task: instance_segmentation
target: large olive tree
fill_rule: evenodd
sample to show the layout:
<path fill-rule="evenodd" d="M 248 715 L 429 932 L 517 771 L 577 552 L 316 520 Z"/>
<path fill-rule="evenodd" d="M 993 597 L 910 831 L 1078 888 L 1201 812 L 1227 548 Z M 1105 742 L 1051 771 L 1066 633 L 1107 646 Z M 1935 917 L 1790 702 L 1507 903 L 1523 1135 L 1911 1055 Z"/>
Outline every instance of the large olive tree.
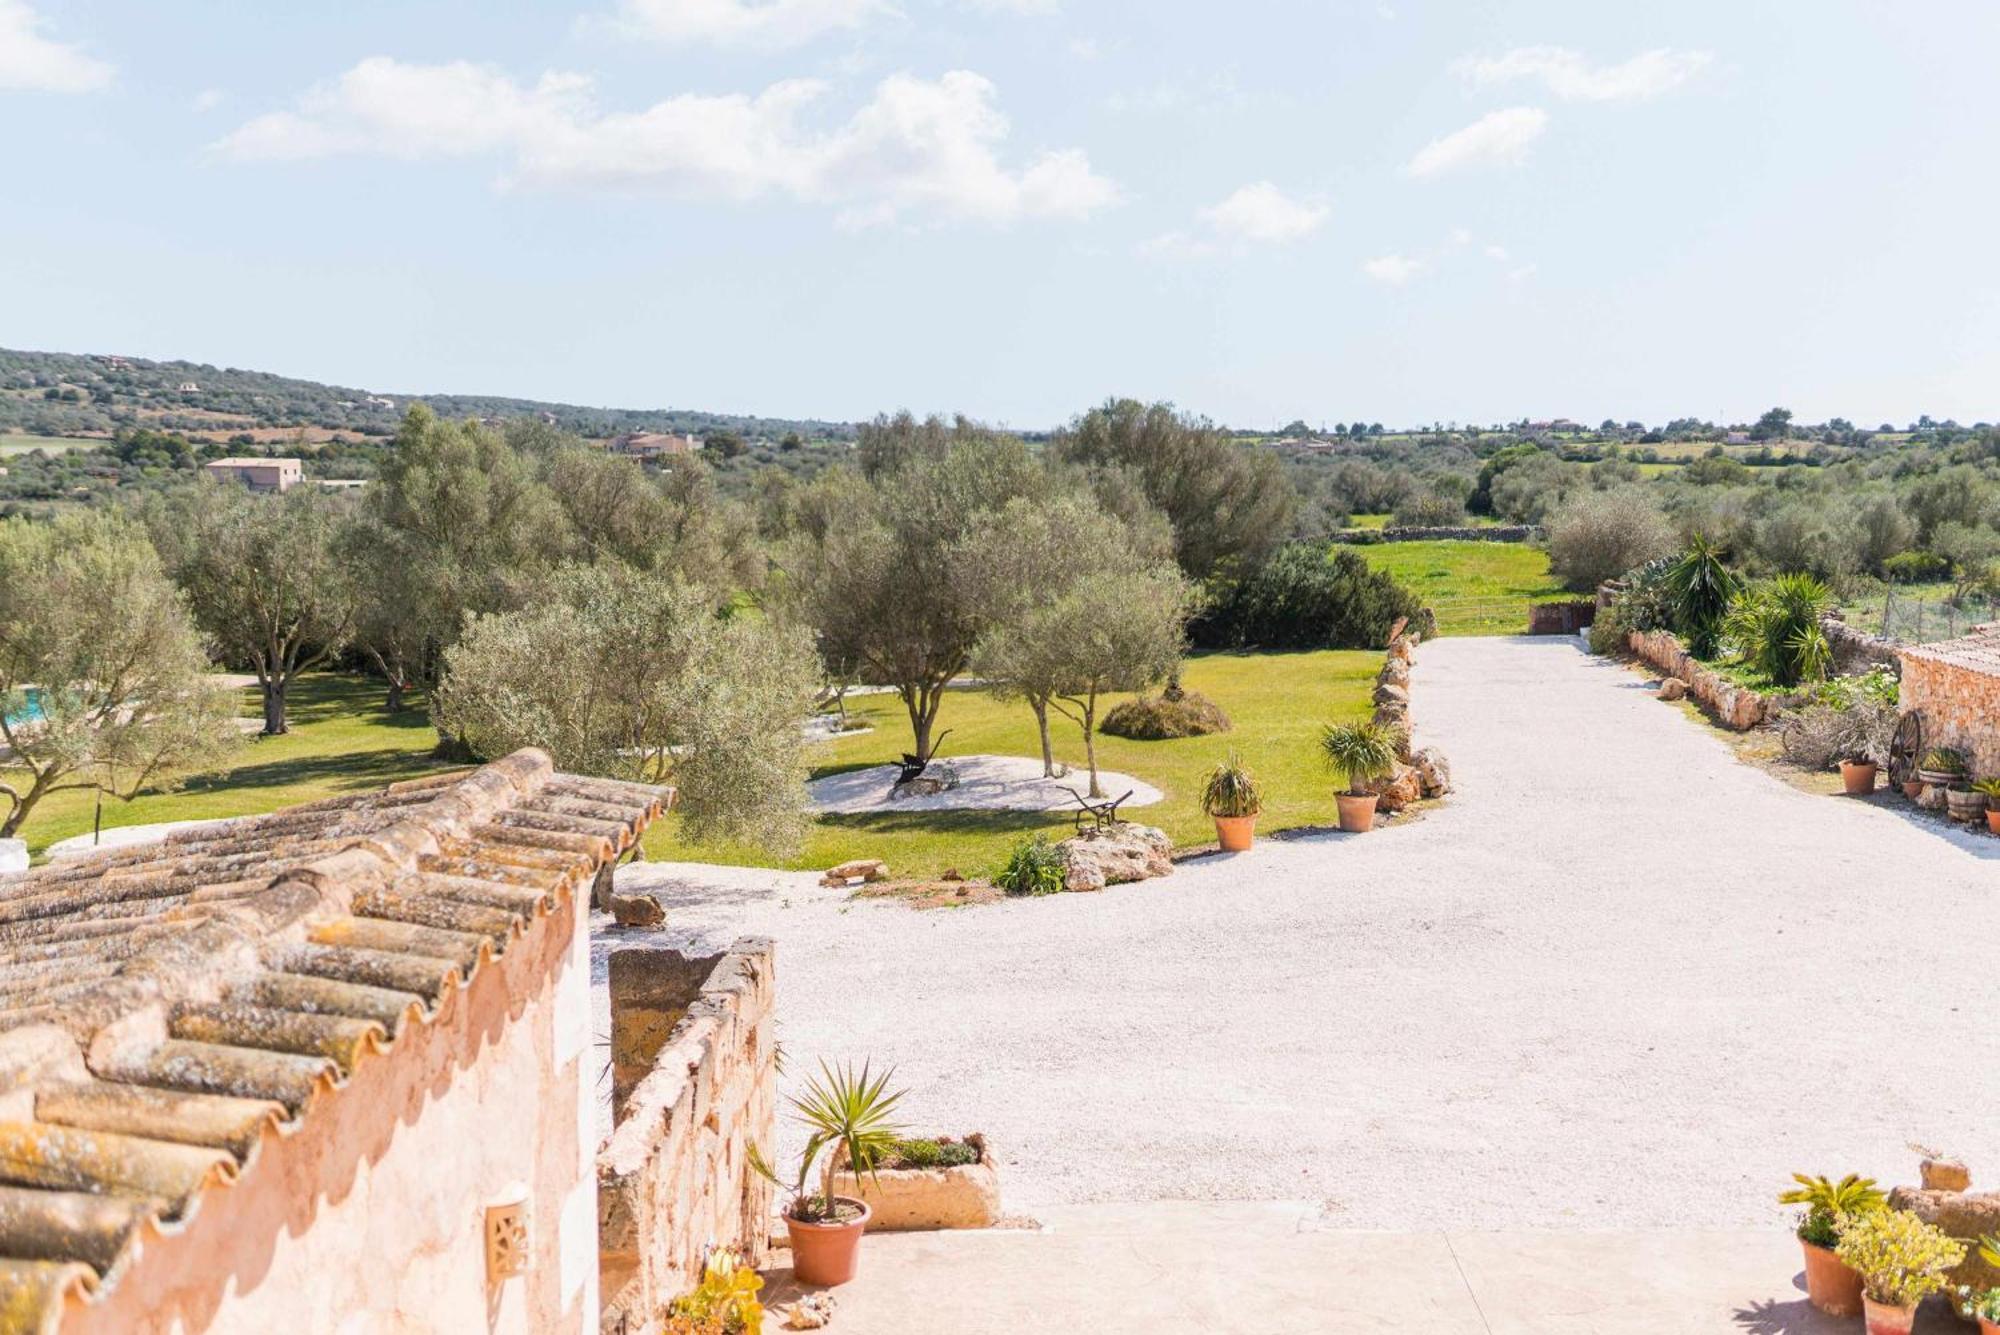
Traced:
<path fill-rule="evenodd" d="M 530 745 L 545 748 L 565 770 L 675 784 L 690 835 L 743 838 L 782 848 L 797 842 L 804 824 L 804 724 L 813 696 L 815 668 L 808 639 L 753 612 L 719 615 L 713 597 L 674 576 L 613 564 L 565 567 L 539 583 L 535 595 L 517 610 L 471 616 L 460 639 L 448 651 L 434 707 L 477 755 L 492 756 Z"/>
<path fill-rule="evenodd" d="M 211 679 L 201 637 L 144 531 L 132 521 L 86 510 L 44 524 L 22 519 L 0 522 L 0 733 L 9 754 L 0 759 L 0 795 L 6 802 L 0 837 L 13 837 L 39 803 L 53 792 L 95 788 L 128 800 L 146 786 L 164 787 L 218 763 L 240 739 L 233 722 L 234 694 Z"/>

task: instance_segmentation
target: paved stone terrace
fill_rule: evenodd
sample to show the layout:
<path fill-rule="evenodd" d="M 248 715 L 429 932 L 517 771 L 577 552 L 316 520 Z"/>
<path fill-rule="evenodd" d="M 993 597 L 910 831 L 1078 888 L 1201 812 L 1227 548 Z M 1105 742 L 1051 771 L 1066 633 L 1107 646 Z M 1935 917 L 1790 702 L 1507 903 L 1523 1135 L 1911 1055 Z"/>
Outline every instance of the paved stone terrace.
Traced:
<path fill-rule="evenodd" d="M 1460 792 L 1425 818 L 1366 836 L 1263 841 L 1252 854 L 1191 862 L 1164 882 L 946 913 L 846 902 L 801 875 L 656 865 L 621 871 L 621 887 L 659 889 L 671 915 L 668 936 L 715 949 L 748 931 L 777 937 L 781 1036 L 794 1080 L 822 1056 L 892 1060 L 911 1090 L 905 1110 L 923 1129 L 987 1132 L 1000 1156 L 1008 1208 L 1034 1214 L 1085 1202 L 1312 1201 L 1327 1228 L 1416 1230 L 1783 1229 L 1774 1194 L 1793 1169 L 1910 1179 L 1912 1138 L 1969 1156 L 1984 1184 L 2000 1183 L 2000 1034 L 1994 982 L 2000 927 L 2000 838 L 1946 833 L 1883 805 L 1806 795 L 1736 760 L 1719 740 L 1649 695 L 1640 676 L 1555 639 L 1447 639 L 1419 649 L 1413 705 L 1420 738 L 1449 752 Z"/>

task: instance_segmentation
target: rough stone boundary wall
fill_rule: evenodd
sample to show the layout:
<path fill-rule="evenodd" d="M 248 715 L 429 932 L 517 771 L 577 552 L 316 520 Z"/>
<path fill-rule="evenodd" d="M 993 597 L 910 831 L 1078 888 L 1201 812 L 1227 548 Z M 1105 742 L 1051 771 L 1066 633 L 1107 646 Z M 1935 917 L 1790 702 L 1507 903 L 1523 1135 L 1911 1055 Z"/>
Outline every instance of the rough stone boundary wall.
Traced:
<path fill-rule="evenodd" d="M 1772 710 L 1772 703 L 1755 692 L 1737 686 L 1704 665 L 1687 652 L 1673 633 L 1663 630 L 1647 632 L 1632 631 L 1628 642 L 1634 655 L 1659 670 L 1686 683 L 1689 694 L 1706 707 L 1726 726 L 1738 730 L 1748 730 L 1766 721 Z"/>
<path fill-rule="evenodd" d="M 2000 775 L 2000 676 L 1926 655 L 1912 654 L 1903 660 L 1901 710 L 1923 712 L 1924 747 L 1953 746 L 1965 752 L 1975 778 Z"/>
<path fill-rule="evenodd" d="M 772 1205 L 771 1188 L 747 1163 L 750 1143 L 772 1152 L 775 1108 L 774 945 L 767 938 L 741 938 L 719 958 L 691 997 L 686 982 L 699 962 L 665 950 L 620 951 L 612 956 L 613 1072 L 621 1089 L 643 1058 L 649 1068 L 614 1107 L 616 1125 L 597 1158 L 602 1328 L 609 1335 L 653 1335 L 667 1302 L 697 1285 L 710 1247 L 736 1247 L 755 1263 L 765 1251 Z"/>
<path fill-rule="evenodd" d="M 1541 540 L 1545 532 L 1540 526 L 1469 526 L 1465 527 L 1388 527 L 1381 529 L 1345 529 L 1335 534 L 1333 541 L 1352 545 L 1447 540 L 1522 543 Z"/>
<path fill-rule="evenodd" d="M 1833 651 L 1836 672 L 1843 676 L 1864 671 L 1880 665 L 1900 674 L 1901 662 L 1896 643 L 1849 627 L 1837 614 L 1822 617 L 1821 626 Z"/>

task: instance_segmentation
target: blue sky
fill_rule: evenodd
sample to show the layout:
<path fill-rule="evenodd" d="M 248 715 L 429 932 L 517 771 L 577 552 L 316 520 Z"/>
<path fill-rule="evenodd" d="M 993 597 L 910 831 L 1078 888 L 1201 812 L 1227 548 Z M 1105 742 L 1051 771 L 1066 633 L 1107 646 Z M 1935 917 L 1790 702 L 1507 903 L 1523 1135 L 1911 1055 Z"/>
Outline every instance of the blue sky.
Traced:
<path fill-rule="evenodd" d="M 0 222 L 0 345 L 189 358 L 369 387 L 846 418 L 902 407 L 1046 427 L 1112 393 L 1168 399 L 1228 423 L 1493 421 L 1535 416 L 1741 419 L 1782 403 L 1809 420 L 1996 419 L 2000 374 L 2000 101 L 1990 94 L 2000 4 L 1778 0 L 1634 4 L 1105 0 L 349 0 L 337 5 L 0 0 L 0 122 L 11 148 Z"/>

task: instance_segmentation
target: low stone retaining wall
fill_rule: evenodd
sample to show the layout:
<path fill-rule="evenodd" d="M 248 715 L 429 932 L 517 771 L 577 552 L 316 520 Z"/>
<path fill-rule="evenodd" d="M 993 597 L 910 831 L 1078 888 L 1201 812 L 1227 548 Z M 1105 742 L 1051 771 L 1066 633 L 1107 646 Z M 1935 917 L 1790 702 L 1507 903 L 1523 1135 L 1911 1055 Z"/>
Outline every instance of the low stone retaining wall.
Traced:
<path fill-rule="evenodd" d="M 1821 626 L 1833 651 L 1835 670 L 1838 675 L 1848 675 L 1865 672 L 1873 667 L 1885 667 L 1900 674 L 1901 662 L 1896 643 L 1852 628 L 1836 615 L 1822 617 Z"/>
<path fill-rule="evenodd" d="M 1398 730 L 1401 735 L 1398 761 L 1389 774 L 1368 784 L 1365 790 L 1377 794 L 1378 810 L 1391 814 L 1422 798 L 1439 798 L 1449 791 L 1451 782 L 1449 764 L 1437 748 L 1415 748 L 1410 708 L 1410 687 L 1415 648 L 1421 637 L 1408 629 L 1408 618 L 1398 620 L 1391 629 L 1388 648 L 1372 694 L 1374 723 Z"/>
<path fill-rule="evenodd" d="M 1725 726 L 1738 730 L 1747 730 L 1766 722 L 1773 710 L 1773 703 L 1757 693 L 1735 685 L 1694 658 L 1671 631 L 1658 630 L 1649 632 L 1632 631 L 1629 637 L 1629 646 L 1635 656 L 1669 676 L 1686 683 L 1688 693 L 1717 717 Z"/>
<path fill-rule="evenodd" d="M 1558 634 L 1574 634 L 1593 625 L 1597 611 L 1597 604 L 1588 598 L 1568 601 L 1533 604 L 1530 608 L 1528 634 L 1533 635 Z"/>
<path fill-rule="evenodd" d="M 748 1167 L 748 1144 L 774 1150 L 775 1044 L 771 1030 L 774 999 L 774 946 L 766 938 L 742 938 L 723 955 L 692 958 L 661 948 L 621 950 L 609 956 L 615 1129 L 598 1153 L 599 1266 L 604 1335 L 653 1335 L 668 1302 L 698 1285 L 711 1246 L 737 1247 L 752 1264 L 763 1258 L 772 1209 L 771 1186 Z"/>
<path fill-rule="evenodd" d="M 1344 529 L 1335 534 L 1332 541 L 1354 545 L 1445 540 L 1509 543 L 1524 543 L 1542 540 L 1545 531 L 1537 525 L 1513 526 L 1419 527 L 1388 527 L 1381 529 Z"/>

